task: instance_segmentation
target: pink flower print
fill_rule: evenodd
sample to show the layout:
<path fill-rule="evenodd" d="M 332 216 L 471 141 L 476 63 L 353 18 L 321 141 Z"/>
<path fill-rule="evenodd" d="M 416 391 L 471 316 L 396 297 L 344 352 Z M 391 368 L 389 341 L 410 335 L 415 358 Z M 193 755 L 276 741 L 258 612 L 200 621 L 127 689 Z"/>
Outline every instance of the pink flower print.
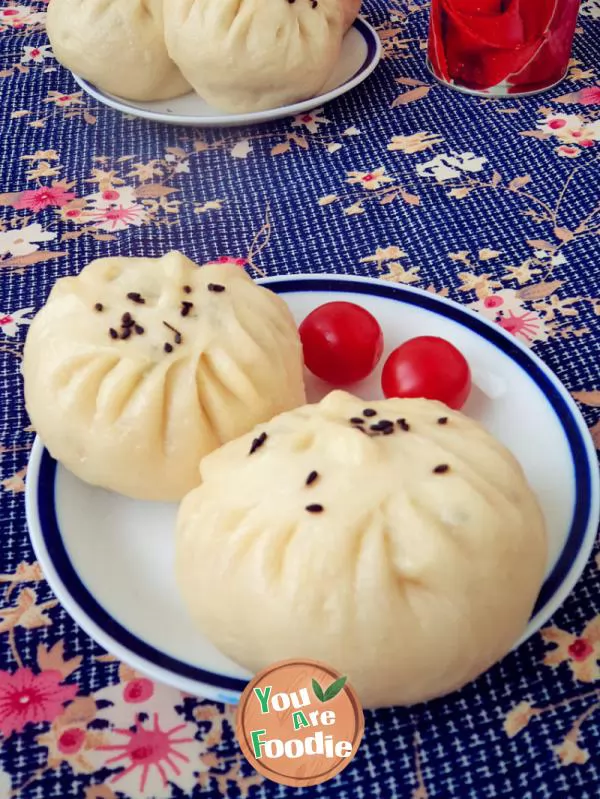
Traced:
<path fill-rule="evenodd" d="M 144 796 L 150 796 L 154 799 L 171 799 L 171 783 L 175 783 L 182 795 L 191 795 L 197 782 L 197 772 L 204 769 L 198 758 L 199 744 L 195 737 L 198 728 L 192 723 L 184 721 L 178 709 L 184 699 L 181 692 L 140 676 L 102 688 L 94 694 L 94 699 L 104 705 L 97 713 L 97 718 L 107 722 L 110 726 L 102 733 L 105 738 L 86 753 L 94 770 L 99 771 L 107 767 L 107 757 L 111 757 L 111 764 L 118 763 L 122 770 L 113 774 L 118 783 L 118 791 L 128 796 L 141 796 L 140 783 L 146 780 Z M 101 751 L 100 746 L 108 747 Z"/>
<path fill-rule="evenodd" d="M 579 102 L 585 105 L 600 104 L 600 85 L 596 85 L 598 86 L 588 87 L 580 90 L 579 95 Z"/>
<path fill-rule="evenodd" d="M 594 648 L 586 638 L 577 638 L 569 645 L 567 650 L 570 658 L 574 661 L 579 662 L 587 660 L 588 657 L 594 653 Z"/>
<path fill-rule="evenodd" d="M 211 264 L 234 265 L 242 268 L 247 265 L 247 260 L 243 258 L 236 258 L 229 256 L 222 256 L 208 262 Z"/>
<path fill-rule="evenodd" d="M 125 702 L 137 704 L 145 702 L 152 698 L 154 691 L 154 685 L 149 679 L 143 678 L 132 680 L 125 684 L 123 695 Z"/>
<path fill-rule="evenodd" d="M 38 212 L 50 207 L 55 206 L 59 207 L 63 206 L 76 197 L 75 193 L 66 191 L 62 186 L 53 186 L 51 187 L 43 187 L 33 190 L 27 190 L 20 193 L 13 207 L 18 210 L 30 210 L 34 212 Z"/>
<path fill-rule="evenodd" d="M 86 201 L 82 199 L 78 199 L 56 209 L 56 214 L 61 221 L 76 224 L 85 224 L 87 221 L 87 213 L 84 207 Z"/>
<path fill-rule="evenodd" d="M 570 145 L 561 145 L 555 148 L 555 153 L 561 157 L 570 158 L 576 158 L 580 156 L 582 151 L 578 147 Z"/>
<path fill-rule="evenodd" d="M 168 768 L 176 777 L 182 773 L 177 761 L 190 764 L 190 757 L 178 751 L 181 745 L 194 743 L 194 737 L 174 737 L 188 726 L 185 722 L 167 730 L 162 730 L 159 724 L 158 714 L 154 712 L 152 728 L 145 728 L 142 718 L 138 716 L 136 724 L 130 729 L 115 729 L 114 732 L 128 739 L 125 743 L 98 747 L 98 751 L 115 752 L 119 753 L 105 761 L 106 767 L 124 761 L 122 771 L 112 778 L 111 783 L 115 784 L 139 769 L 141 773 L 139 777 L 139 791 L 143 793 L 152 769 L 156 770 L 162 782 L 163 788 L 167 786 L 169 779 L 167 773 Z"/>
<path fill-rule="evenodd" d="M 503 301 L 501 297 L 491 295 L 485 298 L 483 302 L 485 308 L 495 308 L 499 307 L 503 305 Z"/>
<path fill-rule="evenodd" d="M 83 746 L 86 740 L 86 731 L 81 728 L 68 728 L 61 733 L 57 742 L 57 747 L 60 753 L 69 756 L 77 754 Z"/>
<path fill-rule="evenodd" d="M 143 224 L 146 220 L 146 210 L 140 205 L 135 203 L 127 206 L 120 204 L 98 209 L 90 214 L 89 218 L 97 229 L 109 232 L 115 232 L 127 229 L 130 225 L 139 226 Z"/>
<path fill-rule="evenodd" d="M 62 711 L 64 703 L 73 699 L 79 690 L 77 685 L 60 684 L 61 674 L 57 671 L 46 671 L 36 675 L 28 668 L 21 668 L 12 673 L 0 670 L 0 731 L 6 738 L 13 732 L 21 732 L 28 723 L 52 722 Z"/>
<path fill-rule="evenodd" d="M 530 345 L 537 341 L 542 341 L 548 339 L 548 334 L 541 316 L 534 311 L 528 310 L 514 289 L 504 289 L 490 294 L 483 299 L 473 303 L 469 307 L 479 312 L 491 321 L 496 322 L 499 326 L 525 343 Z"/>
<path fill-rule="evenodd" d="M 528 342 L 532 342 L 539 328 L 540 318 L 534 312 L 526 312 L 519 314 L 514 314 L 511 310 L 507 314 L 501 317 L 496 320 L 503 329 L 515 336 L 525 338 Z"/>

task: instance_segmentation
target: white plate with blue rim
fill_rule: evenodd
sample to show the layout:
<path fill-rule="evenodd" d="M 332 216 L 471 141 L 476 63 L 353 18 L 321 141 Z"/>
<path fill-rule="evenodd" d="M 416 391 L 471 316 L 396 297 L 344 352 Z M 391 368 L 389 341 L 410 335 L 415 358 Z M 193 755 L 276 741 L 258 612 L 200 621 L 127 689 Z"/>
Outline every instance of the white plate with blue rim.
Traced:
<path fill-rule="evenodd" d="M 125 114 L 168 124 L 196 127 L 228 127 L 254 125 L 287 117 L 301 115 L 324 105 L 354 89 L 366 80 L 378 65 L 382 55 L 382 46 L 379 37 L 373 27 L 362 18 L 358 18 L 345 36 L 339 59 L 329 80 L 320 95 L 298 103 L 268 110 L 243 114 L 227 114 L 209 105 L 195 92 L 178 98 L 155 102 L 134 102 L 104 92 L 98 87 L 74 74 L 75 80 L 84 91 L 99 102 Z"/>
<path fill-rule="evenodd" d="M 545 514 L 549 539 L 549 554 L 546 576 L 529 623 L 516 648 L 543 626 L 571 592 L 591 553 L 599 521 L 599 490 L 596 454 L 583 418 L 565 388 L 543 362 L 497 325 L 451 301 L 417 289 L 364 277 L 297 275 L 259 281 L 286 299 L 298 323 L 312 310 L 328 301 L 343 300 L 359 303 L 376 316 L 384 331 L 387 353 L 409 338 L 419 335 L 438 335 L 454 343 L 468 358 L 475 386 L 463 412 L 482 422 L 520 461 Z M 26 497 L 27 518 L 34 551 L 53 590 L 66 610 L 98 644 L 142 673 L 188 693 L 235 704 L 251 675 L 217 651 L 195 628 L 179 597 L 173 571 L 176 506 L 136 501 L 84 484 L 55 462 L 37 438 L 30 458 Z M 380 368 L 367 380 L 351 389 L 365 400 L 380 398 Z M 309 400 L 320 400 L 329 388 L 307 375 Z"/>

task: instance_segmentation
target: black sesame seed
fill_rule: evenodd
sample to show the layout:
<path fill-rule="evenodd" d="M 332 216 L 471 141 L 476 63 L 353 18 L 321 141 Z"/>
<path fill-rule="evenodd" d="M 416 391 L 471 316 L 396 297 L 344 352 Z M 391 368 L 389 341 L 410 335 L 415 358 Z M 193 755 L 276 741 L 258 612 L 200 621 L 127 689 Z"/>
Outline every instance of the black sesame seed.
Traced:
<path fill-rule="evenodd" d="M 410 431 L 410 426 L 406 421 L 404 418 L 397 419 L 397 423 L 400 428 L 401 429 L 406 432 Z"/>
<path fill-rule="evenodd" d="M 122 326 L 125 327 L 132 327 L 135 323 L 135 322 L 130 313 L 126 312 L 127 313 L 124 313 L 121 320 L 122 322 Z"/>
<path fill-rule="evenodd" d="M 350 423 L 354 425 L 361 425 L 365 424 L 365 420 L 363 418 L 359 417 L 354 417 L 350 419 Z"/>
<path fill-rule="evenodd" d="M 450 469 L 449 465 L 445 464 L 440 464 L 433 469 L 433 473 L 438 474 L 442 474 L 447 473 Z"/>
<path fill-rule="evenodd" d="M 137 304 L 145 304 L 145 299 L 137 292 L 131 292 L 127 294 L 127 298 Z"/>
<path fill-rule="evenodd" d="M 448 422 L 448 417 L 442 417 L 438 419 L 437 422 L 440 425 L 446 425 Z"/>
<path fill-rule="evenodd" d="M 312 485 L 319 477 L 319 475 L 317 471 L 311 471 L 306 480 L 305 484 L 308 486 Z"/>
<path fill-rule="evenodd" d="M 174 340 L 176 344 L 181 344 L 183 339 L 181 333 L 175 328 L 167 322 L 163 320 L 163 325 L 172 332 L 174 333 Z"/>
<path fill-rule="evenodd" d="M 384 419 L 379 421 L 376 423 L 370 426 L 370 429 L 375 432 L 383 432 L 387 430 L 393 430 L 394 426 L 393 422 Z"/>
<path fill-rule="evenodd" d="M 371 418 L 377 415 L 377 411 L 373 409 L 369 408 L 363 410 L 363 416 L 368 417 L 366 418 Z"/>
<path fill-rule="evenodd" d="M 183 288 L 183 292 L 187 294 L 193 293 L 192 292 L 192 287 L 188 285 L 184 285 Z"/>
<path fill-rule="evenodd" d="M 166 353 L 169 354 L 173 352 L 173 347 L 169 342 L 165 343 L 163 348 Z"/>
<path fill-rule="evenodd" d="M 135 332 L 139 335 L 140 335 L 144 334 L 145 330 L 143 327 L 137 324 L 134 327 Z"/>
<path fill-rule="evenodd" d="M 310 513 L 320 513 L 324 511 L 324 509 L 322 505 L 318 504 L 312 504 L 307 506 L 306 507 L 306 511 Z"/>
<path fill-rule="evenodd" d="M 253 440 L 249 453 L 249 456 L 253 454 L 264 445 L 268 437 L 266 432 L 262 432 L 258 437 Z"/>
<path fill-rule="evenodd" d="M 182 301 L 181 306 L 181 310 L 180 312 L 182 317 L 187 317 L 193 307 L 193 303 L 188 301 Z"/>
<path fill-rule="evenodd" d="M 112 339 L 118 339 L 119 335 L 116 329 L 112 328 L 109 329 L 109 334 Z"/>
<path fill-rule="evenodd" d="M 105 309 L 104 308 L 103 304 L 98 302 L 98 303 L 95 304 L 94 308 L 97 312 L 101 312 Z"/>
<path fill-rule="evenodd" d="M 128 339 L 131 335 L 131 327 L 126 327 L 121 331 L 120 338 L 121 340 L 125 340 Z"/>
<path fill-rule="evenodd" d="M 210 292 L 217 293 L 221 293 L 225 291 L 225 286 L 224 286 L 220 284 L 209 283 L 207 287 Z"/>

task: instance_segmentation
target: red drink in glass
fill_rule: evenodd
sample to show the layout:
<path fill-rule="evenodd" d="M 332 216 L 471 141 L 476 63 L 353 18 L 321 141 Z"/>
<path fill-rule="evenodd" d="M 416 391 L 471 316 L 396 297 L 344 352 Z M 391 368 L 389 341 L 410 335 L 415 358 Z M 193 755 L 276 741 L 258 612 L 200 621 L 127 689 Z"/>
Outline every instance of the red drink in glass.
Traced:
<path fill-rule="evenodd" d="M 568 68 L 580 0 L 432 0 L 428 55 L 428 66 L 438 79 L 456 88 L 482 94 L 500 96 L 535 93 L 553 86 L 563 78 Z"/>

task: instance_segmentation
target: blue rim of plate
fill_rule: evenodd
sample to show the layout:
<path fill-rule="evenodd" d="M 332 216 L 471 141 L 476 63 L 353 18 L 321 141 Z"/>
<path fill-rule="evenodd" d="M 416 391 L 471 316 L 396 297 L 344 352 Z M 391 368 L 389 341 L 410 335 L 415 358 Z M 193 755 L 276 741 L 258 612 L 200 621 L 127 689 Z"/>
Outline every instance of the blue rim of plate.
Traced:
<path fill-rule="evenodd" d="M 560 421 L 571 452 L 576 492 L 575 507 L 569 532 L 558 560 L 543 585 L 531 616 L 532 620 L 549 605 L 569 575 L 582 549 L 592 522 L 597 514 L 597 502 L 592 483 L 592 470 L 596 467 L 591 462 L 589 445 L 577 420 L 579 413 L 565 391 L 560 389 L 558 381 L 541 361 L 510 336 L 485 319 L 453 302 L 418 290 L 362 278 L 348 277 L 311 276 L 293 277 L 270 278 L 260 282 L 278 294 L 306 292 L 333 292 L 369 295 L 413 305 L 442 316 L 467 328 L 499 349 L 519 366 L 538 387 Z M 152 664 L 179 676 L 225 690 L 243 692 L 247 681 L 207 671 L 165 654 L 128 631 L 101 606 L 88 590 L 72 564 L 63 541 L 58 522 L 55 504 L 55 483 L 57 463 L 44 448 L 39 468 L 35 507 L 41 535 L 53 566 L 67 593 L 90 620 L 121 647 Z"/>
<path fill-rule="evenodd" d="M 361 35 L 367 45 L 367 54 L 362 64 L 351 77 L 329 91 L 303 101 L 290 104 L 291 113 L 284 116 L 294 116 L 293 111 L 299 106 L 304 107 L 307 103 L 318 102 L 332 93 L 337 92 L 356 81 L 358 77 L 377 65 L 381 51 L 381 42 L 374 28 L 359 16 L 354 22 L 352 27 Z M 94 96 L 107 98 L 117 101 L 122 107 L 130 109 L 132 113 L 139 113 L 142 108 L 122 98 L 107 93 L 91 82 L 79 76 L 75 76 L 80 86 L 92 92 Z M 216 113 L 213 117 L 206 117 L 202 119 L 205 124 L 217 118 L 226 120 L 228 124 L 238 121 L 242 124 L 244 120 L 250 123 L 255 119 L 275 112 L 279 109 L 268 109 L 264 111 L 251 113 L 242 115 L 238 114 L 229 115 Z M 195 119 L 193 114 L 177 114 L 169 111 L 163 112 L 149 110 L 144 110 L 144 117 L 150 120 L 161 121 L 168 115 L 172 113 L 174 118 Z"/>
<path fill-rule="evenodd" d="M 348 79 L 337 88 L 345 86 L 353 81 L 368 68 L 371 63 L 376 59 L 380 48 L 379 38 L 373 28 L 360 18 L 357 18 L 354 23 L 353 26 L 363 37 L 367 45 L 367 54 L 363 63 L 359 69 Z"/>

